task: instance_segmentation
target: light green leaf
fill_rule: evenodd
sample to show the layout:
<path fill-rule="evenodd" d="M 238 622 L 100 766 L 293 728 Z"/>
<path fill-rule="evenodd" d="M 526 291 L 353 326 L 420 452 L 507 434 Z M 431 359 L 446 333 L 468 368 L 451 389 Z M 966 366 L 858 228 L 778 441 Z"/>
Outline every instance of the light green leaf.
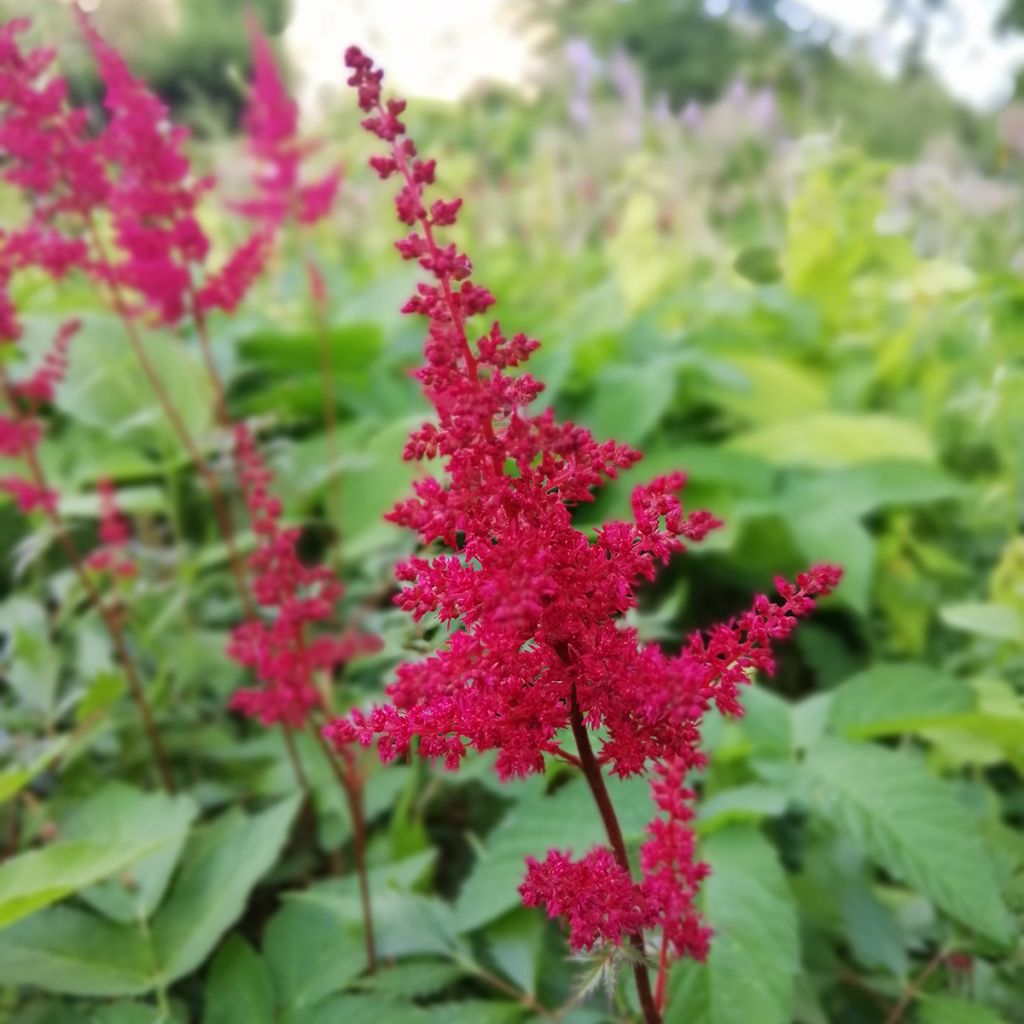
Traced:
<path fill-rule="evenodd" d="M 940 611 L 940 617 L 947 625 L 960 630 L 991 639 L 1024 643 L 1024 619 L 1018 611 L 1011 606 L 994 602 L 968 602 L 943 606 Z"/>
<path fill-rule="evenodd" d="M 924 1024 L 1006 1024 L 1006 1018 L 995 1010 L 977 1003 L 950 996 L 938 995 L 929 995 L 918 1001 L 919 1020 Z"/>
<path fill-rule="evenodd" d="M 875 745 L 861 745 L 839 740 L 826 740 L 811 749 L 803 767 L 809 798 L 824 816 L 860 844 L 879 865 L 931 899 L 942 910 L 969 927 L 1001 944 L 1008 941 L 1013 929 L 976 828 L 945 783 L 930 774 L 919 759 Z"/>
<path fill-rule="evenodd" d="M 197 968 L 216 944 L 220 937 L 242 913 L 251 890 L 276 861 L 286 841 L 299 801 L 297 797 L 282 802 L 255 816 L 232 812 L 195 834 L 186 849 L 183 864 L 167 899 L 155 917 L 152 928 L 153 942 L 165 985 Z"/>
<path fill-rule="evenodd" d="M 244 938 L 236 934 L 228 938 L 213 961 L 206 981 L 203 1024 L 234 1024 L 243 1020 L 247 1024 L 275 1024 L 275 996 L 272 978 L 265 962 Z"/>
<path fill-rule="evenodd" d="M 5 655 L 4 679 L 24 705 L 47 717 L 53 710 L 58 688 L 60 664 L 59 648 L 51 640 L 45 611 L 41 605 L 26 598 L 15 596 L 0 604 L 0 621 L 8 649 Z"/>
<path fill-rule="evenodd" d="M 76 840 L 61 841 L 12 858 L 0 865 L 0 927 L 6 926 L 99 880 L 117 872 L 158 849 L 163 839 L 147 839 L 131 843 Z"/>
<path fill-rule="evenodd" d="M 310 901 L 293 900 L 288 902 L 271 920 L 265 932 L 263 944 L 264 954 L 274 979 L 280 1004 L 291 1010 L 299 1010 L 313 1005 L 343 988 L 366 969 L 366 953 L 362 938 L 351 925 L 330 907 Z"/>
<path fill-rule="evenodd" d="M 902 664 L 882 664 L 858 674 L 835 689 L 829 711 L 828 725 L 833 731 L 849 737 L 865 737 L 887 735 L 915 730 L 941 720 L 946 716 L 968 711 L 973 707 L 974 701 L 971 688 L 938 670 L 918 663 L 909 662 Z"/>
<path fill-rule="evenodd" d="M 770 425 L 738 436 L 727 444 L 731 448 L 759 456 L 777 465 L 800 465 L 829 468 L 887 459 L 932 462 L 935 458 L 934 448 L 929 438 L 917 424 L 882 414 L 851 414 L 832 412 L 805 416 Z"/>
<path fill-rule="evenodd" d="M 163 793 L 144 793 L 123 783 L 111 782 L 75 809 L 63 822 L 62 834 L 71 839 L 100 835 L 115 843 L 128 844 L 156 839 L 161 845 L 157 851 L 132 865 L 130 887 L 121 880 L 106 882 L 86 890 L 82 895 L 89 904 L 112 919 L 128 923 L 150 917 L 163 897 L 185 842 L 190 825 L 198 812 L 198 807 L 190 797 L 182 795 L 171 797 Z"/>
<path fill-rule="evenodd" d="M 0 772 L 0 803 L 9 800 L 47 768 L 52 761 L 63 754 L 71 741 L 70 735 L 65 734 L 43 742 L 39 747 L 33 748 L 33 757 L 24 767 L 9 767 Z"/>
<path fill-rule="evenodd" d="M 737 825 L 718 832 L 701 845 L 700 856 L 709 862 L 713 872 L 704 884 L 703 901 L 706 919 L 715 932 L 706 965 L 683 961 L 674 970 L 663 1024 L 789 1024 L 794 1000 L 794 984 L 799 965 L 799 945 L 796 909 L 773 847 L 757 830 Z"/>
<path fill-rule="evenodd" d="M 181 443 L 162 408 L 129 342 L 122 324 L 114 317 L 87 315 L 71 349 L 69 370 L 58 395 L 58 407 L 73 419 L 113 437 L 132 435 L 140 439 L 158 443 L 165 450 L 181 451 Z M 142 340 L 142 345 L 171 403 L 192 437 L 202 438 L 211 425 L 213 406 L 211 384 L 199 358 L 176 338 L 163 334 L 147 333 Z"/>
<path fill-rule="evenodd" d="M 676 385 L 675 361 L 661 359 L 638 365 L 615 364 L 607 366 L 599 373 L 595 382 L 596 391 L 586 419 L 598 436 L 612 438 L 628 445 L 638 445 L 647 437 L 660 420 L 674 397 Z"/>
<path fill-rule="evenodd" d="M 739 275 L 756 284 L 762 285 L 775 283 L 782 279 L 783 273 L 777 250 L 769 246 L 754 246 L 742 250 L 737 256 L 734 262 L 734 268 Z"/>
<path fill-rule="evenodd" d="M 33 986 L 49 991 L 73 995 L 110 997 L 138 995 L 152 988 L 153 965 L 148 947 L 138 930 L 110 922 L 97 915 L 66 907 L 54 907 L 26 919 L 0 932 L 0 983 Z"/>

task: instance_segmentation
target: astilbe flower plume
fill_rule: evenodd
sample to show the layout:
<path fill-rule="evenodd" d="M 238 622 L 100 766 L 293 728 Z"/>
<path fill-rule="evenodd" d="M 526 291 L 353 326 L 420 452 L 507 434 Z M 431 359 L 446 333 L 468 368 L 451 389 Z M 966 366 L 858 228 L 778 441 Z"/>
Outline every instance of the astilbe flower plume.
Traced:
<path fill-rule="evenodd" d="M 107 574 L 111 577 L 126 580 L 134 578 L 138 571 L 138 565 L 127 551 L 132 535 L 130 523 L 118 505 L 116 488 L 112 480 L 103 477 L 98 483 L 97 488 L 100 504 L 100 518 L 99 535 L 101 543 L 86 559 L 85 566 L 95 572 Z"/>
<path fill-rule="evenodd" d="M 839 580 L 839 569 L 821 565 L 791 583 L 777 581 L 781 604 L 759 596 L 749 612 L 690 640 L 677 655 L 645 642 L 622 619 L 637 603 L 636 589 L 690 541 L 698 541 L 719 524 L 707 511 L 684 511 L 678 496 L 686 480 L 679 472 L 659 477 L 633 492 L 631 521 L 607 523 L 589 535 L 573 526 L 573 508 L 593 499 L 595 490 L 640 459 L 640 453 L 624 445 L 596 441 L 586 429 L 529 409 L 543 386 L 528 374 L 510 374 L 539 344 L 521 334 L 506 336 L 496 322 L 472 342 L 469 322 L 495 303 L 490 291 L 472 281 L 470 258 L 437 235 L 456 221 L 462 201 L 426 198 L 435 177 L 435 162 L 420 158 L 401 118 L 406 104 L 381 97 L 382 72 L 353 47 L 345 55 L 367 129 L 388 145 L 371 163 L 381 178 L 398 177 L 397 215 L 412 230 L 396 244 L 403 258 L 418 262 L 430 275 L 403 309 L 427 319 L 426 364 L 416 373 L 437 417 L 413 433 L 404 451 L 406 459 L 444 459 L 444 479 L 427 476 L 413 483 L 415 494 L 390 512 L 391 521 L 415 530 L 424 546 L 445 545 L 452 553 L 410 558 L 400 566 L 398 603 L 418 620 L 431 613 L 453 629 L 441 650 L 424 660 L 401 665 L 387 691 L 390 703 L 334 721 L 327 733 L 337 743 L 376 741 L 384 760 L 406 755 L 415 737 L 421 753 L 456 768 L 470 748 L 497 751 L 496 769 L 503 779 L 543 770 L 546 756 L 559 756 L 583 766 L 600 808 L 601 770 L 621 776 L 650 775 L 657 814 L 641 852 L 643 879 L 633 882 L 617 825 L 605 819 L 613 849 L 595 848 L 576 861 L 560 850 L 530 862 L 522 897 L 568 919 L 573 947 L 628 940 L 641 949 L 643 929 L 660 928 L 671 956 L 704 956 L 708 935 L 694 907 L 694 895 L 707 868 L 695 862 L 687 772 L 701 763 L 699 721 L 713 705 L 730 716 L 742 713 L 737 693 L 753 669 L 772 670 L 771 645 L 784 637 Z M 580 757 L 564 752 L 559 740 L 571 728 Z M 595 755 L 589 737 L 600 729 L 602 741 Z"/>
<path fill-rule="evenodd" d="M 81 22 L 105 90 L 103 104 L 109 120 L 99 139 L 102 155 L 112 169 L 107 203 L 112 221 L 117 253 L 100 268 L 110 282 L 137 295 L 142 307 L 132 311 L 149 310 L 161 324 L 175 324 L 187 312 L 193 265 L 201 265 L 207 256 L 209 242 L 196 216 L 201 195 L 212 186 L 212 180 L 194 176 L 184 146 L 189 134 L 185 127 L 171 123 L 166 106 L 142 81 L 134 76 L 119 53 L 108 44 L 83 14 Z"/>
<path fill-rule="evenodd" d="M 322 702 L 315 680 L 318 673 L 329 672 L 356 655 L 379 649 L 379 638 L 352 630 L 339 634 L 313 632 L 331 620 L 344 588 L 327 567 L 303 565 L 296 550 L 301 530 L 281 525 L 282 503 L 270 492 L 272 477 L 259 452 L 254 437 L 244 424 L 235 428 L 235 455 L 258 546 L 250 559 L 256 602 L 271 613 L 271 619 L 254 618 L 235 628 L 227 651 L 233 659 L 252 670 L 263 686 L 237 690 L 230 701 L 233 708 L 268 725 L 280 722 L 292 727 L 304 726 L 311 711 Z"/>
<path fill-rule="evenodd" d="M 302 163 L 319 148 L 316 142 L 304 141 L 299 134 L 299 108 L 284 84 L 269 41 L 253 17 L 249 21 L 253 74 L 248 102 L 243 119 L 249 153 L 255 167 L 253 181 L 257 195 L 236 204 L 239 211 L 273 232 L 289 219 L 306 226 L 315 223 L 327 215 L 335 199 L 341 180 L 341 168 L 334 168 L 319 178 L 306 182 L 302 180 Z"/>

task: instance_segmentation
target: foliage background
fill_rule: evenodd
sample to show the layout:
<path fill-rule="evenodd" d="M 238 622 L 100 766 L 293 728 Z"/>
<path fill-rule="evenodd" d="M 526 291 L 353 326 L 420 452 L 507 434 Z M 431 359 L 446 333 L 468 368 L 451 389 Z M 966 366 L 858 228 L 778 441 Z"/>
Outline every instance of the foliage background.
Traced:
<path fill-rule="evenodd" d="M 1024 1022 L 1024 786 L 1024 370 L 1020 136 L 1011 110 L 999 120 L 958 109 L 918 67 L 893 86 L 866 67 L 799 50 L 776 24 L 751 37 L 687 10 L 721 61 L 668 61 L 687 77 L 664 81 L 665 55 L 642 40 L 682 40 L 669 3 L 560 7 L 538 100 L 484 91 L 453 108 L 418 103 L 410 112 L 423 148 L 438 157 L 442 189 L 467 199 L 459 230 L 509 327 L 541 338 L 535 369 L 557 410 L 648 455 L 581 520 L 595 522 L 624 510 L 632 484 L 671 467 L 690 471 L 690 502 L 710 507 L 728 526 L 668 569 L 636 616 L 645 635 L 676 645 L 689 630 L 739 610 L 773 578 L 825 558 L 846 566 L 845 584 L 785 650 L 778 678 L 751 688 L 743 722 L 709 724 L 698 828 L 714 871 L 704 897 L 717 936 L 708 966 L 684 965 L 675 974 L 667 1022 L 846 1024 L 904 1019 L 939 1024 Z M 603 961 L 567 962 L 559 930 L 517 904 L 524 854 L 599 841 L 599 823 L 579 780 L 562 773 L 499 786 L 482 756 L 456 776 L 418 762 L 374 770 L 369 783 L 372 883 L 385 970 L 365 977 L 346 810 L 313 744 L 301 747 L 315 802 L 301 812 L 281 740 L 228 714 L 225 701 L 242 680 L 222 651 L 238 611 L 204 495 L 109 317 L 88 290 L 27 284 L 28 352 L 42 353 L 56 321 L 74 312 L 86 320 L 42 455 L 84 546 L 95 532 L 97 479 L 115 477 L 146 572 L 124 609 L 183 792 L 173 799 L 155 790 L 148 752 L 96 614 L 81 605 L 50 534 L 0 506 L 0 741 L 5 859 L 0 874 L 0 1016 L 19 1023 L 249 1022 L 619 1020 L 630 1014 Z M 423 407 L 407 371 L 418 362 L 419 330 L 396 313 L 415 279 L 393 254 L 389 196 L 363 167 L 369 148 L 345 106 L 326 132 L 350 169 L 339 214 L 314 240 L 328 277 L 337 438 L 323 436 L 320 360 L 298 249 L 282 257 L 243 314 L 216 324 L 215 346 L 236 414 L 257 418 L 309 557 L 335 558 L 348 584 L 347 607 L 386 641 L 331 688 L 337 709 L 374 698 L 398 661 L 427 652 L 440 636 L 390 608 L 391 564 L 410 542 L 380 520 L 412 478 L 399 453 Z M 225 63 L 210 31 L 210 54 L 185 45 L 139 56 L 138 66 L 160 82 L 194 83 L 178 109 L 205 132 L 196 159 L 219 170 L 226 192 L 244 180 L 239 141 L 228 132 L 239 92 L 213 82 Z M 190 427 L 223 452 L 193 338 L 152 335 L 148 342 Z M 651 811 L 642 782 L 612 791 L 628 837 L 636 841 Z M 208 224 L 226 250 L 240 229 L 212 207 Z M 333 480 L 340 480 L 342 517 L 328 513 Z"/>

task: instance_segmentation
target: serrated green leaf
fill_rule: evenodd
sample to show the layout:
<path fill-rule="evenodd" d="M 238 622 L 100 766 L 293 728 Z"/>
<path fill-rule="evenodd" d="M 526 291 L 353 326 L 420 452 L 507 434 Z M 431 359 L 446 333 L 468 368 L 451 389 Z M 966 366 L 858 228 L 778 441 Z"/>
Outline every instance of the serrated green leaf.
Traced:
<path fill-rule="evenodd" d="M 159 849 L 132 865 L 130 886 L 121 880 L 105 882 L 87 889 L 81 895 L 90 905 L 112 919 L 128 923 L 150 917 L 163 897 L 186 840 L 190 824 L 198 812 L 198 807 L 190 797 L 183 795 L 171 797 L 163 793 L 144 793 L 123 783 L 113 781 L 74 809 L 63 822 L 62 834 L 71 840 L 100 834 L 112 842 L 128 845 L 146 840 L 160 842 Z"/>
<path fill-rule="evenodd" d="M 229 937 L 213 960 L 205 985 L 203 1024 L 232 1024 L 243 1021 L 247 1024 L 275 1024 L 275 995 L 273 982 L 266 963 L 245 939 L 236 934 Z"/>
<path fill-rule="evenodd" d="M 276 861 L 284 845 L 299 804 L 299 799 L 292 797 L 255 816 L 232 812 L 195 834 L 186 849 L 182 867 L 167 899 L 153 920 L 152 930 L 153 944 L 164 981 L 168 985 L 200 964 L 222 935 L 241 914 L 251 889 Z"/>
<path fill-rule="evenodd" d="M 850 737 L 880 736 L 909 731 L 940 721 L 946 716 L 969 711 L 975 702 L 970 688 L 939 670 L 918 663 L 908 662 L 875 666 L 849 679 L 834 690 L 829 712 L 828 725 L 835 732 Z"/>
<path fill-rule="evenodd" d="M 152 987 L 153 964 L 150 951 L 138 930 L 108 921 L 98 915 L 67 907 L 54 907 L 34 915 L 0 932 L 0 983 L 33 986 L 49 991 L 82 996 L 113 997 L 143 994 Z"/>
<path fill-rule="evenodd" d="M 702 900 L 707 920 L 714 932 L 707 964 L 681 962 L 673 972 L 663 1024 L 789 1024 L 793 1007 L 795 978 L 799 967 L 799 945 L 796 909 L 773 847 L 757 830 L 737 825 L 715 833 L 701 847 L 700 856 L 711 864 L 712 872 L 705 884 Z"/>
<path fill-rule="evenodd" d="M 265 957 L 273 976 L 280 1005 L 290 1010 L 299 1010 L 314 1005 L 343 988 L 366 969 L 366 954 L 363 940 L 353 927 L 329 907 L 309 901 L 289 901 L 271 920 L 264 935 L 263 946 Z"/>
<path fill-rule="evenodd" d="M 0 865 L 0 927 L 5 927 L 24 917 L 127 867 L 159 849 L 163 842 L 163 838 L 114 843 L 82 840 L 59 841 L 43 848 L 16 856 Z"/>
<path fill-rule="evenodd" d="M 825 817 L 857 841 L 878 864 L 931 899 L 939 908 L 962 923 L 997 942 L 1006 944 L 1012 933 L 1011 921 L 1003 904 L 988 857 L 969 818 L 945 783 L 931 775 L 918 758 L 871 744 L 860 745 L 840 740 L 826 740 L 811 749 L 802 768 L 809 798 Z"/>

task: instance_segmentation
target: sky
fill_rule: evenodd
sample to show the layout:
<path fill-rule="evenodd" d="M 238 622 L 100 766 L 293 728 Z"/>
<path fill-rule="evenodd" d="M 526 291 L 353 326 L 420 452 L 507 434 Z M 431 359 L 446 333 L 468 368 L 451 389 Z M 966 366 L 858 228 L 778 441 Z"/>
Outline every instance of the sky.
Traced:
<path fill-rule="evenodd" d="M 948 0 L 950 14 L 936 16 L 926 55 L 927 60 L 953 94 L 977 107 L 992 108 L 1009 98 L 1016 69 L 1024 65 L 1024 39 L 1000 39 L 993 30 L 1001 5 L 1000 0 Z M 808 12 L 832 23 L 844 33 L 870 40 L 870 51 L 884 68 L 892 68 L 911 35 L 911 28 L 907 20 L 893 22 L 886 19 L 887 1 L 882 0 L 780 0 L 779 12 L 800 22 Z"/>
<path fill-rule="evenodd" d="M 338 40 L 355 41 L 366 47 L 388 69 L 394 83 L 407 94 L 454 101 L 482 79 L 514 85 L 524 79 L 532 63 L 531 40 L 523 38 L 512 19 L 509 0 L 293 0 L 294 17 L 288 31 L 289 42 L 304 82 L 303 107 L 316 108 L 318 91 L 338 87 Z M 926 58 L 953 94 L 979 108 L 996 108 L 1009 97 L 1016 67 L 1024 67 L 1024 39 L 999 39 L 993 31 L 1001 0 L 946 0 L 951 13 L 935 18 Z M 894 69 L 913 32 L 908 21 L 886 19 L 888 0 L 778 0 L 777 11 L 797 30 L 818 32 L 826 25 L 832 26 L 836 46 L 861 41 L 884 69 Z M 730 0 L 704 0 L 709 10 L 727 10 Z"/>

